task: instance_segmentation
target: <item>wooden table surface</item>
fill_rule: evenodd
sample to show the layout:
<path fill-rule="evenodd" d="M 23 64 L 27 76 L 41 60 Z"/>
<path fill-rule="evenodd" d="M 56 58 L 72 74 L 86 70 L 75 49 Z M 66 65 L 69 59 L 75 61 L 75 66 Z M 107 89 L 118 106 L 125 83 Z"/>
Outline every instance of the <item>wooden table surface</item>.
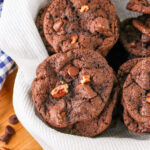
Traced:
<path fill-rule="evenodd" d="M 18 71 L 16 71 L 14 72 L 8 76 L 8 77 L 0 94 L 0 136 L 2 136 L 4 134 L 5 126 L 9 124 L 8 121 L 9 116 L 13 114 L 14 114 L 14 110 L 12 104 L 12 97 L 14 81 L 16 76 L 16 72 Z M 24 128 L 19 122 L 17 125 L 10 125 L 13 126 L 16 132 L 16 133 L 10 140 L 8 144 L 9 145 L 6 145 L 2 142 L 0 142 L 0 148 L 3 147 L 9 148 L 11 150 L 42 150 L 42 148 L 40 146 L 32 137 Z"/>

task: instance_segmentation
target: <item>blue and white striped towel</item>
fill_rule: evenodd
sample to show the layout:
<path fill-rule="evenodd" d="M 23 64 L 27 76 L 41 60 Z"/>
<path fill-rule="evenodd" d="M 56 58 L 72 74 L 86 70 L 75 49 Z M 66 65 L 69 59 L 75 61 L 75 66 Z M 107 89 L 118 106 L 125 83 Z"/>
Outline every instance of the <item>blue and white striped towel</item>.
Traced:
<path fill-rule="evenodd" d="M 8 75 L 9 74 L 16 69 L 16 66 L 14 61 L 8 56 L 0 49 L 0 90 L 1 90 L 6 78 Z M 2 8 L 3 0 L 0 0 L 0 15 L 1 17 Z"/>
<path fill-rule="evenodd" d="M 1 15 L 2 9 L 2 5 L 4 0 L 0 0 L 0 17 Z"/>

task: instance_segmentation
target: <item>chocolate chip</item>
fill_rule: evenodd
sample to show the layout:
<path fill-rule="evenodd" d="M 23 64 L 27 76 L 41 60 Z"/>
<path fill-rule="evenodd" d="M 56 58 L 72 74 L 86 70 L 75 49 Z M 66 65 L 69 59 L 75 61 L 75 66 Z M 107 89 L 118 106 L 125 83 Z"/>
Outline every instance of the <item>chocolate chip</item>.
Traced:
<path fill-rule="evenodd" d="M 0 141 L 4 142 L 6 145 L 9 141 L 9 140 L 11 137 L 15 132 L 15 131 L 12 127 L 8 125 L 8 126 L 5 127 L 5 134 L 4 135 L 0 137 Z"/>
<path fill-rule="evenodd" d="M 59 31 L 63 24 L 63 21 L 61 20 L 57 21 L 56 21 L 53 26 L 53 28 L 57 33 Z"/>
<path fill-rule="evenodd" d="M 18 119 L 17 119 L 16 115 L 11 115 L 13 116 L 10 116 L 8 120 L 9 122 L 9 123 L 13 124 L 17 124 L 18 123 Z"/>
<path fill-rule="evenodd" d="M 78 76 L 79 70 L 77 67 L 71 66 L 68 68 L 68 73 L 72 78 L 76 76 L 77 74 Z"/>
<path fill-rule="evenodd" d="M 9 144 L 8 143 L 10 136 L 8 135 L 2 135 L 4 136 L 0 137 L 0 141 L 4 142 L 5 144 Z"/>
<path fill-rule="evenodd" d="M 12 135 L 16 132 L 15 131 L 12 127 L 8 125 L 8 126 L 5 127 L 5 134 L 8 135 Z"/>
<path fill-rule="evenodd" d="M 144 34 L 142 34 L 141 38 L 141 42 L 146 43 L 150 42 L 150 36 L 148 36 Z"/>
<path fill-rule="evenodd" d="M 105 18 L 99 17 L 97 18 L 96 19 L 92 21 L 90 28 L 90 31 L 93 33 L 98 32 L 106 36 L 112 36 L 112 32 L 110 31 L 109 20 Z"/>

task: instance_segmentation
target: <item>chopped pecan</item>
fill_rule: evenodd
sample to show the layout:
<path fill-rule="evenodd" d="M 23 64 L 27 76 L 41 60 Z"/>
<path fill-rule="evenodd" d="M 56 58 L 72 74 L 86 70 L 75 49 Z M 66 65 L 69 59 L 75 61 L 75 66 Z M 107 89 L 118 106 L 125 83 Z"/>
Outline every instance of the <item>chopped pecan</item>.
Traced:
<path fill-rule="evenodd" d="M 55 22 L 53 26 L 53 28 L 57 33 L 59 31 L 63 24 L 63 21 L 61 20 L 59 20 Z"/>
<path fill-rule="evenodd" d="M 88 75 L 84 75 L 81 80 L 81 84 L 84 84 L 90 82 L 90 76 Z"/>
<path fill-rule="evenodd" d="M 150 103 L 150 93 L 148 93 L 146 97 L 146 102 L 149 103 Z"/>
<path fill-rule="evenodd" d="M 81 13 L 86 12 L 90 9 L 89 8 L 88 5 L 82 5 L 81 9 L 80 10 Z"/>
<path fill-rule="evenodd" d="M 78 38 L 78 36 L 76 35 L 74 36 L 72 36 L 72 40 L 71 44 L 75 44 Z"/>
<path fill-rule="evenodd" d="M 64 85 L 60 85 L 55 88 L 51 91 L 51 95 L 55 98 L 60 98 L 67 94 L 68 92 L 68 84 L 62 84 Z"/>

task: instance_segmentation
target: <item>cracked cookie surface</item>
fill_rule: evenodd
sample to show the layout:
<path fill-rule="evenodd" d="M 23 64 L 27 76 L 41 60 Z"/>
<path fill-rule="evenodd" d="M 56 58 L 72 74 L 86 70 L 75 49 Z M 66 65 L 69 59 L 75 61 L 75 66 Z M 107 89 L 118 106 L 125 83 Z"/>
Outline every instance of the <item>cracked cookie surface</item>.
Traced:
<path fill-rule="evenodd" d="M 142 58 L 136 58 L 129 60 L 120 66 L 117 74 L 118 80 L 120 84 L 121 88 L 122 88 L 124 83 L 126 79 L 126 78 L 132 69 L 136 64 L 142 60 L 144 59 Z"/>
<path fill-rule="evenodd" d="M 135 62 L 135 66 L 130 67 L 129 73 L 127 77 L 123 86 L 123 92 L 122 103 L 124 108 L 123 119 L 124 117 L 124 122 L 130 131 L 131 130 L 132 132 L 139 133 L 150 132 L 150 111 L 149 95 L 150 89 L 149 84 L 150 76 L 149 72 L 150 66 L 149 68 L 150 62 L 150 58 L 144 58 L 140 60 L 135 59 L 134 63 L 131 64 L 134 64 Z"/>
<path fill-rule="evenodd" d="M 99 134 L 105 130 L 110 125 L 112 117 L 112 113 L 116 103 L 118 92 L 117 82 L 114 74 L 112 68 L 108 65 L 106 61 L 99 53 L 92 50 L 83 49 L 77 50 L 76 49 L 65 53 L 60 53 L 53 55 L 48 58 L 42 63 L 39 66 L 37 70 L 37 76 L 32 85 L 32 96 L 37 110 L 48 124 L 54 128 L 61 131 L 84 136 L 95 136 Z"/>

